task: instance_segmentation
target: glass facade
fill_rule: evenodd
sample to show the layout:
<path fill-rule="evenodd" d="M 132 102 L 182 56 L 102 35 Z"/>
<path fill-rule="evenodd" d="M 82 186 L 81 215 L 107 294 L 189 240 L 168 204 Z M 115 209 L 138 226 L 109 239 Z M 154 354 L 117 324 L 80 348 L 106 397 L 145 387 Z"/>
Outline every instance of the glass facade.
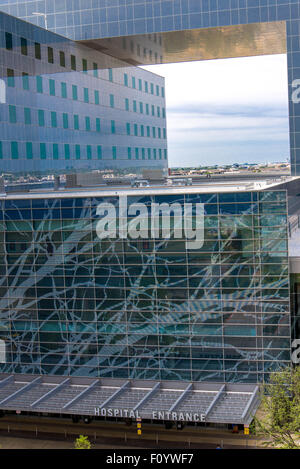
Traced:
<path fill-rule="evenodd" d="M 112 191 L 101 197 L 101 192 L 25 194 L 0 198 L 0 372 L 137 379 L 260 383 L 282 366 L 290 364 L 291 335 L 286 192 L 278 190 L 198 193 L 192 189 L 163 189 L 159 193 L 152 189 L 129 193 L 127 201 L 142 210 L 137 221 L 129 209 L 125 216 L 120 207 L 120 198 Z M 164 79 L 131 64 L 146 61 L 153 63 L 163 62 L 163 36 L 165 32 L 282 21 L 286 23 L 288 67 L 291 159 L 292 174 L 300 174 L 300 3 L 292 0 L 92 0 L 0 1 L 0 49 L 0 171 L 7 179 L 62 174 L 96 170 L 140 174 L 144 168 L 167 168 L 166 116 Z M 192 205 L 191 215 L 179 217 L 181 224 L 197 231 L 197 203 L 204 207 L 203 243 L 192 247 L 174 214 Z M 124 60 L 105 54 L 94 39 L 117 37 Z M 298 278 L 296 274 L 292 279 L 293 338 L 298 332 Z M 152 206 L 171 207 L 168 221 L 169 237 L 160 215 L 152 219 Z M 106 204 L 108 212 L 117 214 L 99 228 L 100 204 Z M 112 229 L 110 236 L 100 237 L 107 225 Z M 150 219 L 154 226 L 151 236 L 145 227 Z M 124 236 L 125 226 L 130 232 L 133 236 Z M 144 39 L 135 42 L 134 35 Z"/>
<path fill-rule="evenodd" d="M 290 129 L 290 147 L 291 171 L 293 175 L 300 175 L 300 41 L 300 5 L 298 0 L 171 0 L 54 0 L 50 2 L 43 0 L 36 2 L 20 0 L 0 0 L 0 9 L 13 15 L 47 28 L 73 40 L 82 40 L 123 36 L 123 40 L 131 52 L 136 48 L 137 57 L 146 57 L 152 63 L 159 63 L 164 61 L 161 51 L 161 38 L 155 38 L 157 33 L 239 25 L 266 23 L 284 21 L 286 26 L 286 45 L 288 64 L 288 86 Z M 151 38 L 144 43 L 135 44 L 129 37 L 134 35 L 146 35 Z M 174 48 L 180 48 L 182 43 L 174 41 Z M 252 37 L 254 50 L 256 47 L 256 40 Z M 41 12 L 42 16 L 32 15 L 36 12 Z"/>
<path fill-rule="evenodd" d="M 291 332 L 292 344 L 295 339 L 297 340 L 297 344 L 293 347 L 294 352 L 297 347 L 300 335 L 300 274 L 291 273 L 290 278 L 290 287 L 291 309 Z"/>
<path fill-rule="evenodd" d="M 33 15 L 33 12 L 41 12 L 46 15 L 47 28 L 74 40 L 83 40 L 93 38 L 122 36 L 179 30 L 215 27 L 231 25 L 288 20 L 293 21 L 299 21 L 299 0 L 53 0 L 49 2 L 45 0 L 41 0 L 37 3 L 27 0 L 1 0 L 0 5 L 2 10 L 12 15 L 45 27 L 45 17 Z"/>
<path fill-rule="evenodd" d="M 4 85 L 4 91 L 0 97 L 0 174 L 15 176 L 38 176 L 50 174 L 61 174 L 95 170 L 111 170 L 117 173 L 141 173 L 143 168 L 168 168 L 164 88 L 164 78 L 141 69 L 47 31 L 4 14 L 0 12 L 0 84 Z M 158 91 L 153 94 L 145 90 L 144 82 L 150 83 Z M 136 81 L 143 84 L 137 89 L 131 85 Z M 129 162 L 128 147 L 135 156 Z M 156 133 L 144 133 L 147 128 L 154 128 Z M 156 110 L 153 114 L 143 111 L 152 107 Z M 128 85 L 124 84 L 124 76 L 128 76 Z"/>
<path fill-rule="evenodd" d="M 119 198 L 113 191 L 104 197 L 99 192 L 83 197 L 78 194 L 27 195 L 22 198 L 10 196 L 0 202 L 0 345 L 0 370 L 4 372 L 145 379 L 257 383 L 267 379 L 269 373 L 290 362 L 290 315 L 286 191 L 206 193 L 185 190 L 175 195 L 165 188 L 163 193 L 128 195 L 128 212 L 120 211 Z M 151 237 L 143 228 L 154 203 L 183 210 L 186 204 L 192 204 L 192 225 L 196 221 L 195 204 L 204 204 L 204 220 L 203 243 L 191 248 L 183 234 L 176 235 L 175 213 L 171 211 L 169 220 L 170 236 L 163 236 L 159 213 L 156 220 L 158 228 Z M 135 223 L 136 235 L 101 237 L 99 206 L 104 203 L 115 211 L 118 220 L 108 219 L 107 224 L 115 229 Z M 133 203 L 143 207 L 143 219 L 136 225 L 130 207 Z"/>

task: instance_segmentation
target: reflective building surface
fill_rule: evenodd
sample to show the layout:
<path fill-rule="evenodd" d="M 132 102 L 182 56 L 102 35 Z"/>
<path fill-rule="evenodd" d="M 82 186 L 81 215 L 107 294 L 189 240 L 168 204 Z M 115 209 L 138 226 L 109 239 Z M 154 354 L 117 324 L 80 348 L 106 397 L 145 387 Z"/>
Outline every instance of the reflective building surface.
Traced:
<path fill-rule="evenodd" d="M 205 58 L 236 57 L 246 55 L 269 54 L 287 52 L 290 131 L 290 149 L 291 171 L 293 175 L 300 175 L 300 45 L 299 41 L 300 29 L 300 5 L 298 0 L 86 0 L 18 1 L 0 0 L 0 9 L 13 15 L 47 28 L 73 40 L 84 41 L 96 49 L 110 51 L 111 55 L 121 56 L 133 63 L 163 63 L 172 60 L 181 61 Z M 122 38 L 112 41 L 110 46 L 106 38 Z M 216 35 L 211 31 L 207 28 L 216 28 Z M 120 53 L 120 42 L 124 52 Z M 205 32 L 199 33 L 200 28 Z"/>
<path fill-rule="evenodd" d="M 268 379 L 270 373 L 291 363 L 291 342 L 287 191 L 283 182 L 226 182 L 188 187 L 151 186 L 131 188 L 122 186 L 84 189 L 70 187 L 5 194 L 0 185 L 0 385 L 0 408 L 21 408 L 7 405 L 9 400 L 26 397 L 22 391 L 35 391 L 36 401 L 22 401 L 25 411 L 34 406 L 42 411 L 56 412 L 74 404 L 73 397 L 83 391 L 73 386 L 93 387 L 94 398 L 85 402 L 87 415 L 92 415 L 100 391 L 103 407 L 120 390 L 120 410 L 125 403 L 130 409 L 142 404 L 147 411 L 173 409 L 192 395 L 195 409 L 201 404 L 208 421 L 230 422 L 228 412 L 232 392 L 241 400 L 236 422 L 245 422 L 246 413 L 257 399 L 257 385 Z M 89 176 L 80 174 L 98 170 L 99 174 L 140 175 L 146 169 L 166 170 L 168 166 L 164 79 L 136 66 L 146 64 L 287 52 L 288 58 L 291 166 L 293 176 L 300 173 L 300 47 L 299 43 L 300 5 L 298 1 L 272 0 L 98 0 L 10 1 L 0 0 L 0 95 L 0 173 L 8 180 L 55 175 L 73 175 L 88 183 Z M 55 399 L 49 403 L 48 387 L 56 383 L 61 396 L 60 409 Z M 297 299 L 299 271 L 295 268 L 292 279 L 293 306 Z M 211 414 L 218 411 L 217 400 L 226 419 Z M 297 178 L 290 178 L 296 180 L 295 194 L 299 193 Z M 294 337 L 299 327 L 293 322 Z M 236 385 L 245 385 L 243 394 Z M 151 394 L 154 400 L 144 401 Z"/>
<path fill-rule="evenodd" d="M 119 60 L 17 19 L 0 13 L 0 175 L 28 176 L 72 173 L 95 170 L 105 171 L 110 170 L 117 174 L 141 173 L 144 168 L 167 168 L 166 121 L 164 79 L 157 75 L 127 64 Z"/>
<path fill-rule="evenodd" d="M 276 190 L 276 186 L 267 191 L 223 190 L 206 192 L 197 188 L 121 190 L 111 191 L 9 195 L 1 201 L 0 279 L 1 341 L 1 371 L 5 373 L 22 373 L 138 379 L 258 383 L 290 361 L 290 323 L 286 191 Z M 198 243 L 182 229 L 183 223 L 199 234 Z M 127 196 L 127 208 L 121 210 L 121 196 Z M 204 210 L 198 220 L 197 205 Z"/>

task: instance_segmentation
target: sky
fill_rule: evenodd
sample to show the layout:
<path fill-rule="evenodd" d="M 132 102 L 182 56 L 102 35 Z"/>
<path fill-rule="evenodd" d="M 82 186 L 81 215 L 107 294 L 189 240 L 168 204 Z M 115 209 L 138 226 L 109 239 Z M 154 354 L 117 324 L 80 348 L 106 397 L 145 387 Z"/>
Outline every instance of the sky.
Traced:
<path fill-rule="evenodd" d="M 237 163 L 251 163 L 286 162 L 289 157 L 287 74 L 286 54 L 254 57 L 215 60 L 148 66 L 144 68 L 165 77 L 168 150 L 170 167 L 218 165 Z"/>

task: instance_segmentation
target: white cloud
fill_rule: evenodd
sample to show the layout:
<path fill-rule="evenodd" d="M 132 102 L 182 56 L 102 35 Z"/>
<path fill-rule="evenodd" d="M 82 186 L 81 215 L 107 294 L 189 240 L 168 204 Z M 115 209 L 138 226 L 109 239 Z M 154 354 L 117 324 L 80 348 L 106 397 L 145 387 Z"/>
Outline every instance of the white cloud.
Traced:
<path fill-rule="evenodd" d="M 165 77 L 166 81 L 166 97 L 168 109 L 182 103 L 206 103 L 251 105 L 255 103 L 266 104 L 277 102 L 285 103 L 287 96 L 287 66 L 286 55 L 265 56 L 192 62 L 150 66 L 145 68 Z"/>
<path fill-rule="evenodd" d="M 288 133 L 287 62 L 284 55 L 254 57 L 151 66 L 145 68 L 166 77 L 166 99 L 169 157 L 169 166 L 177 166 L 182 159 L 182 152 L 185 148 L 186 161 L 185 165 L 203 164 L 202 160 L 197 163 L 197 155 L 204 153 L 206 158 L 210 158 L 213 164 L 240 161 L 272 161 L 285 160 L 289 154 Z"/>

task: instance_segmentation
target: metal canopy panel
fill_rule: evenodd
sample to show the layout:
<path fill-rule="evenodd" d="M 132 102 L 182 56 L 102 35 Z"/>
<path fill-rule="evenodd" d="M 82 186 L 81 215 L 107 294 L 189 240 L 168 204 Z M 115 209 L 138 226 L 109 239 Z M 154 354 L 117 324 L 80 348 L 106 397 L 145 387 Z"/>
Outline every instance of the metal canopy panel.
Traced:
<path fill-rule="evenodd" d="M 145 418 L 152 418 L 153 412 L 158 411 L 162 411 L 169 412 L 173 405 L 178 399 L 185 390 L 180 390 L 176 389 L 172 390 L 172 385 L 170 384 L 168 389 L 160 389 L 155 393 L 153 395 L 145 404 L 145 405 L 140 408 L 139 413 L 141 415 L 145 415 Z"/>
<path fill-rule="evenodd" d="M 89 415 L 94 415 L 95 411 L 95 407 L 98 407 L 113 395 L 116 390 L 116 387 L 102 386 L 99 385 L 94 387 L 91 392 L 82 399 L 77 401 L 74 405 L 71 405 L 68 409 L 68 413 L 74 414 Z"/>
<path fill-rule="evenodd" d="M 141 401 L 146 395 L 149 391 L 149 389 L 130 388 L 125 390 L 119 395 L 109 403 L 109 407 L 112 408 L 118 408 L 133 409 L 136 405 L 136 403 Z"/>
<path fill-rule="evenodd" d="M 29 408 L 33 402 L 41 397 L 53 389 L 57 385 L 43 384 L 39 384 L 29 390 L 25 390 L 24 393 L 19 394 L 16 398 L 9 401 L 1 407 L 3 408 L 12 409 L 25 410 Z"/>
<path fill-rule="evenodd" d="M 206 413 L 209 407 L 213 401 L 217 394 L 217 392 L 213 391 L 191 391 L 180 404 L 180 406 L 176 409 L 177 411 L 179 407 L 181 412 L 193 412 L 198 411 L 202 413 Z"/>
<path fill-rule="evenodd" d="M 249 424 L 259 404 L 259 388 L 254 385 L 231 385 L 211 383 L 194 383 L 146 381 L 103 379 L 78 379 L 70 377 L 30 376 L 25 379 L 23 375 L 6 375 L 2 374 L 0 378 L 0 409 L 35 412 L 44 412 L 56 414 L 103 416 L 125 418 L 125 417 L 159 420 L 201 421 L 205 422 Z"/>
<path fill-rule="evenodd" d="M 224 392 L 213 408 L 211 410 L 208 417 L 210 422 L 225 423 L 232 419 L 236 422 L 242 419 L 243 414 L 246 407 L 253 394 L 249 392 L 247 393 L 233 392 Z"/>
<path fill-rule="evenodd" d="M 286 21 L 245 24 L 240 25 L 165 32 L 151 35 L 145 34 L 101 39 L 83 40 L 78 42 L 135 66 L 164 63 L 171 63 L 240 57 L 286 53 Z M 137 51 L 152 50 L 152 54 L 137 53 Z M 157 40 L 153 43 L 152 36 Z M 123 47 L 126 43 L 130 47 Z"/>

